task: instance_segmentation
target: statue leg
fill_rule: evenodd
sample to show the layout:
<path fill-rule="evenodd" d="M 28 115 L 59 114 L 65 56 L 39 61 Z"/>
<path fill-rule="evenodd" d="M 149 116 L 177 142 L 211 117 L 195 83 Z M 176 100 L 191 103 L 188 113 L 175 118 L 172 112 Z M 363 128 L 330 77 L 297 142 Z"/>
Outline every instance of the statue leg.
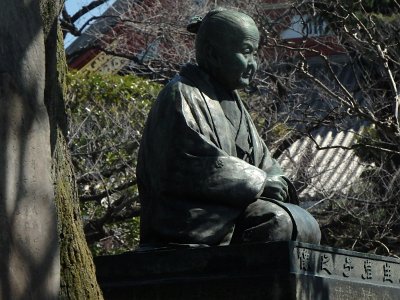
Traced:
<path fill-rule="evenodd" d="M 291 240 L 293 232 L 293 224 L 289 213 L 283 208 L 272 202 L 261 200 L 260 199 L 248 205 L 236 223 L 234 232 L 231 240 L 231 244 L 238 243 L 254 242 L 277 241 Z"/>
<path fill-rule="evenodd" d="M 307 211 L 296 205 L 273 200 L 259 199 L 247 207 L 236 222 L 235 229 L 230 243 L 259 242 L 293 240 L 315 244 L 319 244 L 321 235 L 318 223 Z"/>
<path fill-rule="evenodd" d="M 287 210 L 291 216 L 292 220 L 294 224 L 294 233 L 295 237 L 294 240 L 302 242 L 310 243 L 315 244 L 319 244 L 321 239 L 321 233 L 318 222 L 316 220 L 309 212 L 297 205 L 286 203 L 281 203 Z"/>

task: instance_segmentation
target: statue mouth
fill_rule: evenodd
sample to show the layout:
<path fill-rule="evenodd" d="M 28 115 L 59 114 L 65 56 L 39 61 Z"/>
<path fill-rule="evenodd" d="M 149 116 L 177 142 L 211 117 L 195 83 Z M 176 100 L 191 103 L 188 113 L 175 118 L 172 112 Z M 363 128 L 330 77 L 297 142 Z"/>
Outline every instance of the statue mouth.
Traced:
<path fill-rule="evenodd" d="M 243 73 L 242 77 L 248 79 L 250 79 L 253 75 L 253 73 L 251 72 L 245 72 L 247 73 Z"/>

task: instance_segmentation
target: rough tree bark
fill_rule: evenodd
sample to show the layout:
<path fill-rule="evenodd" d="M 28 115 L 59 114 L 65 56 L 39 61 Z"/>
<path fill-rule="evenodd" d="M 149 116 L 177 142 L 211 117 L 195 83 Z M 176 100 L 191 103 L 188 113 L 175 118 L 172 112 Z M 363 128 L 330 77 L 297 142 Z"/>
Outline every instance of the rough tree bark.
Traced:
<path fill-rule="evenodd" d="M 0 6 L 0 202 L 0 299 L 56 299 L 60 297 L 64 299 L 102 299 L 101 293 L 96 282 L 92 259 L 84 238 L 72 170 L 64 137 L 66 121 L 63 103 L 65 65 L 61 35 L 58 35 L 57 19 L 61 4 L 58 0 L 40 1 L 28 0 L 24 1 L 2 0 Z M 60 294 L 60 256 L 62 269 Z M 61 243 L 61 257 L 59 253 L 59 239 Z M 57 212 L 59 233 L 57 234 Z M 56 198 L 57 210 L 53 203 Z M 54 191 L 53 182 L 57 185 Z"/>
<path fill-rule="evenodd" d="M 0 5 L 0 176 L 0 298 L 5 300 L 12 299 L 57 299 L 59 287 L 59 255 L 53 187 L 51 177 L 51 159 L 49 133 L 50 132 L 48 114 L 44 103 L 45 81 L 45 52 L 44 37 L 38 1 L 23 1 L 1 0 Z"/>
<path fill-rule="evenodd" d="M 65 78 L 66 66 L 62 36 L 57 19 L 63 2 L 58 0 L 42 0 L 41 4 L 44 29 L 46 40 L 45 44 L 46 54 L 46 85 L 45 102 L 48 109 L 50 124 L 50 137 L 52 157 L 52 172 L 55 189 L 55 199 L 58 217 L 58 226 L 60 238 L 61 282 L 60 299 L 103 299 L 102 295 L 96 280 L 93 260 L 85 239 L 79 206 L 78 196 L 76 192 L 75 179 L 65 138 L 67 127 L 64 102 L 65 88 Z"/>

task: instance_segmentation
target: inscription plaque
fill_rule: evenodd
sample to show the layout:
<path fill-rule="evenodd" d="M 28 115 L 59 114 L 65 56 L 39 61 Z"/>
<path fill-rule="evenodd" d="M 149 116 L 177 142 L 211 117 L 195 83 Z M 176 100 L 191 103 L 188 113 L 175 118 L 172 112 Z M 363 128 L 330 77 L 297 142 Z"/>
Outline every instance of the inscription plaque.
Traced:
<path fill-rule="evenodd" d="M 332 274 L 333 264 L 331 255 L 325 253 L 320 256 L 321 260 L 321 264 L 320 271 L 324 271 L 328 273 L 328 274 Z"/>
<path fill-rule="evenodd" d="M 198 300 L 203 299 L 275 299 L 350 300 L 366 299 L 375 300 L 398 300 L 400 293 L 400 260 L 392 258 L 295 242 L 275 242 L 194 249 L 168 249 L 119 255 L 110 257 L 99 257 L 95 259 L 98 279 L 106 298 L 111 300 L 158 299 Z"/>
<path fill-rule="evenodd" d="M 355 267 L 352 264 L 352 259 L 350 257 L 346 257 L 345 260 L 344 268 L 345 270 L 343 271 L 343 275 L 346 277 L 350 277 L 350 274 L 351 270 Z"/>
<path fill-rule="evenodd" d="M 341 278 L 374 283 L 385 284 L 400 287 L 400 260 L 392 258 L 355 252 L 324 247 L 325 251 L 319 251 L 317 245 L 312 249 L 305 247 L 303 248 L 299 242 L 299 246 L 295 248 L 295 255 L 292 256 L 296 258 L 295 270 L 301 272 L 311 272 L 323 276 L 329 276 L 333 278 Z M 325 250 L 332 249 L 332 252 Z"/>

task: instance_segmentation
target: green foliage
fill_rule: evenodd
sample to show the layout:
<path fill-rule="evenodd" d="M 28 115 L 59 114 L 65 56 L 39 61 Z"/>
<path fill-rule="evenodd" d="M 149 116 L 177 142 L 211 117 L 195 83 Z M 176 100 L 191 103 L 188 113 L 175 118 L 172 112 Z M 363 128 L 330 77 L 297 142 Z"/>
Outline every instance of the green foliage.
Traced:
<path fill-rule="evenodd" d="M 365 147 L 355 148 L 355 152 L 363 161 L 371 163 L 372 162 L 376 159 L 376 155 L 379 154 L 379 151 L 374 151 L 368 148 L 369 145 L 374 146 L 378 146 L 379 140 L 379 136 L 378 132 L 375 127 L 376 126 L 367 126 L 365 127 L 364 127 L 360 135 L 356 139 L 356 143 L 361 145 L 365 145 Z"/>
<path fill-rule="evenodd" d="M 67 111 L 70 119 L 69 130 L 69 145 L 77 173 L 78 191 L 81 202 L 86 236 L 94 254 L 111 254 L 131 250 L 138 244 L 138 217 L 140 206 L 138 202 L 138 195 L 135 179 L 136 158 L 141 135 L 148 112 L 160 89 L 159 85 L 132 75 L 121 76 L 117 75 L 73 72 L 68 74 L 67 79 L 68 94 L 67 101 Z"/>
<path fill-rule="evenodd" d="M 288 134 L 293 130 L 286 124 L 284 123 L 276 123 L 274 127 L 272 128 L 270 132 L 276 137 L 276 139 L 285 137 Z"/>
<path fill-rule="evenodd" d="M 135 217 L 124 221 L 116 222 L 112 223 L 106 226 L 108 230 L 111 234 L 103 238 L 99 241 L 92 244 L 91 249 L 94 256 L 113 254 L 117 254 L 122 253 L 127 251 L 131 251 L 139 244 L 140 217 Z"/>
<path fill-rule="evenodd" d="M 356 142 L 361 146 L 355 149 L 355 153 L 365 162 L 375 164 L 382 168 L 382 164 L 387 164 L 385 167 L 386 171 L 389 171 L 394 168 L 393 172 L 396 172 L 397 167 L 400 163 L 400 156 L 398 153 L 398 144 L 393 143 L 384 141 L 384 135 L 375 125 L 371 125 L 363 128 L 363 130 L 356 140 Z"/>
<path fill-rule="evenodd" d="M 69 92 L 74 94 L 75 100 L 68 102 L 69 110 L 80 113 L 83 108 L 90 113 L 92 107 L 97 108 L 93 113 L 101 115 L 99 111 L 102 107 L 111 109 L 114 113 L 120 109 L 123 111 L 129 110 L 134 113 L 134 117 L 140 116 L 142 111 L 147 111 L 152 101 L 157 95 L 160 89 L 159 85 L 132 75 L 127 75 L 123 76 L 97 73 L 87 73 L 73 72 L 68 74 L 67 79 L 67 84 L 69 88 Z M 132 118 L 131 122 L 136 121 Z"/>

